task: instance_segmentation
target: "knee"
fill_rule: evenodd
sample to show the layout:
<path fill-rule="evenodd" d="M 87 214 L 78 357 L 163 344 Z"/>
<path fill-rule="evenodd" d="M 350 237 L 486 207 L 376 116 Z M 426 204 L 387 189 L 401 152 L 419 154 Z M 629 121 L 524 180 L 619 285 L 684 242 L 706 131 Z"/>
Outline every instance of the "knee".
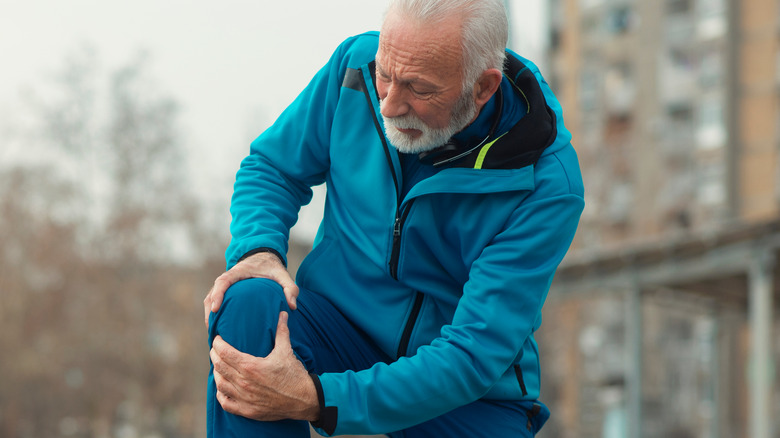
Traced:
<path fill-rule="evenodd" d="M 262 278 L 252 278 L 239 281 L 230 286 L 226 291 L 221 308 L 229 308 L 233 311 L 242 309 L 256 312 L 258 308 L 265 307 L 277 308 L 276 303 L 279 302 L 282 304 L 286 303 L 282 287 L 273 280 Z M 278 310 L 285 310 L 281 308 Z"/>
<path fill-rule="evenodd" d="M 283 310 L 289 311 L 282 287 L 272 280 L 266 279 L 246 279 L 233 284 L 226 292 L 222 303 L 218 311 L 210 315 L 209 328 L 210 341 L 218 334 L 224 338 L 236 336 L 241 333 L 256 333 L 263 332 L 276 327 L 279 312 Z"/>

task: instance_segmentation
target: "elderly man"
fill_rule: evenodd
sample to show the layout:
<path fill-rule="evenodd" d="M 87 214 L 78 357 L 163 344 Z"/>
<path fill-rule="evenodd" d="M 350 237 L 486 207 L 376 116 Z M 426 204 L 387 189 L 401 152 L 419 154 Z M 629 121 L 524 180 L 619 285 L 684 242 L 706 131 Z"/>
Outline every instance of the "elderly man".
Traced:
<path fill-rule="evenodd" d="M 583 205 L 583 188 L 577 161 L 556 100 L 534 65 L 506 49 L 507 19 L 501 0 L 392 0 L 380 33 L 368 33 L 347 39 L 276 123 L 254 141 L 238 173 L 232 203 L 232 240 L 226 254 L 229 270 L 218 278 L 204 302 L 211 344 L 208 419 L 210 436 L 308 436 L 308 421 L 324 435 L 385 433 L 393 437 L 533 437 L 550 414 L 538 399 L 540 370 L 534 334 L 541 324 L 541 309 L 556 269 L 571 243 Z M 288 233 L 300 208 L 311 199 L 311 186 L 327 183 L 325 212 L 313 249 L 300 266 L 295 283 L 285 269 Z"/>

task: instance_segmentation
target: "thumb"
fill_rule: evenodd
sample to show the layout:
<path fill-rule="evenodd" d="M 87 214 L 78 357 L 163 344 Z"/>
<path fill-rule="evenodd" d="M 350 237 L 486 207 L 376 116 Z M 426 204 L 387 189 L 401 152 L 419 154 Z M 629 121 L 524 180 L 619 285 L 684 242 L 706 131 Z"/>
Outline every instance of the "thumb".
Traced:
<path fill-rule="evenodd" d="M 287 312 L 283 311 L 280 312 L 278 321 L 274 347 L 273 352 L 284 354 L 291 353 L 292 351 L 289 328 L 287 323 L 289 316 Z"/>

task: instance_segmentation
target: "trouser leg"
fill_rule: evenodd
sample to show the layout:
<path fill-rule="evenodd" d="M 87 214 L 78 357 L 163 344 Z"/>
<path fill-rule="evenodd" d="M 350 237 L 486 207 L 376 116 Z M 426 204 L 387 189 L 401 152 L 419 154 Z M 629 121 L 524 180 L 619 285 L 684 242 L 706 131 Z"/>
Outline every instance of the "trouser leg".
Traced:
<path fill-rule="evenodd" d="M 309 371 L 319 374 L 327 372 L 359 371 L 379 362 L 391 361 L 365 335 L 353 326 L 323 297 L 302 289 L 298 299 L 298 310 L 290 311 L 280 286 L 269 279 L 251 279 L 236 283 L 227 291 L 221 309 L 210 316 L 209 345 L 218 334 L 238 350 L 259 357 L 267 356 L 273 348 L 279 311 L 288 311 L 290 316 L 288 323 L 293 350 Z M 533 437 L 550 414 L 547 408 L 539 403 L 480 400 L 403 431 L 390 434 L 391 438 L 418 438 L 435 436 L 450 437 Z M 309 438 L 308 422 L 289 420 L 270 422 L 255 421 L 224 412 L 217 400 L 212 368 L 209 374 L 207 409 L 208 436 L 213 438 L 234 437 L 272 437 Z"/>
<path fill-rule="evenodd" d="M 211 314 L 209 326 L 209 347 L 216 336 L 220 335 L 225 341 L 240 351 L 256 356 L 265 357 L 272 351 L 279 312 L 284 310 L 289 312 L 281 287 L 273 281 L 264 279 L 253 279 L 238 282 L 229 288 L 218 312 Z M 240 437 L 309 437 L 308 423 L 304 421 L 287 420 L 271 422 L 256 421 L 225 412 L 217 400 L 212 364 L 208 379 L 207 418 L 207 428 L 209 438 Z"/>
<path fill-rule="evenodd" d="M 297 310 L 290 311 L 280 286 L 271 280 L 263 279 L 251 279 L 238 282 L 229 288 L 219 311 L 211 314 L 209 328 L 209 346 L 217 335 L 222 336 L 225 341 L 240 351 L 256 356 L 265 357 L 272 351 L 279 311 L 287 311 L 289 315 L 288 323 L 292 348 L 307 370 L 319 374 L 330 372 L 357 371 L 368 368 L 378 362 L 390 362 L 389 358 L 363 333 L 352 325 L 328 300 L 317 294 L 301 288 L 297 301 Z M 309 437 L 308 423 L 303 421 L 260 422 L 226 413 L 217 401 L 212 366 L 208 383 L 208 435 L 213 438 L 232 437 Z"/>

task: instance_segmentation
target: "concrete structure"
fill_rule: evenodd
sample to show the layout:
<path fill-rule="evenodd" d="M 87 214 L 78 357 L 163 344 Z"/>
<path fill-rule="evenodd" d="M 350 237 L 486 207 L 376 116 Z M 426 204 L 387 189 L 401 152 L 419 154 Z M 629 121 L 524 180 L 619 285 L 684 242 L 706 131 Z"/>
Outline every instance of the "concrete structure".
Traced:
<path fill-rule="evenodd" d="M 780 247 L 780 220 L 731 228 L 717 233 L 694 233 L 683 238 L 663 239 L 655 243 L 630 246 L 602 253 L 570 257 L 557 274 L 553 293 L 562 295 L 618 293 L 625 294 L 626 356 L 625 380 L 629 423 L 632 437 L 641 436 L 643 398 L 644 394 L 642 372 L 648 359 L 643 348 L 643 299 L 648 295 L 666 293 L 668 305 L 688 305 L 698 299 L 696 305 L 709 307 L 717 324 L 738 331 L 739 323 L 722 324 L 729 314 L 746 312 L 750 331 L 748 368 L 738 356 L 739 344 L 727 336 L 718 336 L 713 346 L 721 352 L 713 355 L 722 373 L 715 372 L 711 383 L 716 389 L 712 400 L 715 405 L 711 437 L 747 436 L 755 438 L 772 436 L 772 398 L 776 391 L 771 352 L 775 350 L 772 339 L 776 296 L 780 290 L 780 283 L 774 274 L 778 269 L 777 252 Z M 743 404 L 742 385 L 744 378 L 730 379 L 726 370 L 741 369 L 747 374 L 747 404 Z M 742 410 L 748 415 L 747 430 L 735 430 L 734 419 L 729 413 Z"/>

